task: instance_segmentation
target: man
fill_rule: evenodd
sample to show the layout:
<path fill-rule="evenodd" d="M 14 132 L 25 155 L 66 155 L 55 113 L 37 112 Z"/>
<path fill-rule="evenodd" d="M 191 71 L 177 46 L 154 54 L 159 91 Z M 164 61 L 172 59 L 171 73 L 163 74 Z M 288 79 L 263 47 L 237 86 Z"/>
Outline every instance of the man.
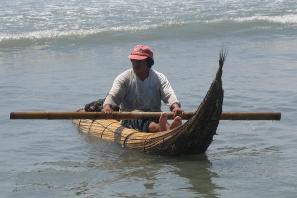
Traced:
<path fill-rule="evenodd" d="M 120 111 L 138 111 L 161 112 L 161 100 L 170 106 L 170 110 L 174 113 L 174 119 L 171 125 L 167 122 L 167 117 L 166 113 L 162 113 L 159 120 L 123 120 L 122 125 L 126 127 L 135 129 L 140 131 L 151 132 L 165 131 L 181 125 L 182 123 L 181 117 L 177 115 L 182 114 L 181 106 L 167 78 L 161 73 L 151 68 L 154 63 L 153 53 L 150 47 L 146 45 L 136 45 L 133 49 L 131 53 L 128 57 L 132 63 L 132 68 L 125 71 L 116 77 L 113 83 L 113 85 L 104 102 L 102 111 L 106 113 L 111 113 L 113 105 L 120 105 Z"/>

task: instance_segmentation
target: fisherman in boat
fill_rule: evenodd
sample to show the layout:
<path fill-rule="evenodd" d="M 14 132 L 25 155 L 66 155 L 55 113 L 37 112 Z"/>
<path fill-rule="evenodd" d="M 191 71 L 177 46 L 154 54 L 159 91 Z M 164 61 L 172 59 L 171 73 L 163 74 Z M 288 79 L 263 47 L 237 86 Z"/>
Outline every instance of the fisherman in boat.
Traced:
<path fill-rule="evenodd" d="M 170 84 L 165 75 L 151 68 L 154 63 L 153 52 L 149 46 L 145 45 L 136 45 L 128 57 L 132 64 L 132 68 L 125 71 L 116 77 L 110 90 L 103 104 L 103 109 L 102 111 L 108 114 L 113 112 L 112 107 L 116 105 L 120 105 L 120 111 L 127 112 L 135 111 L 156 112 L 161 112 L 161 100 L 169 106 L 171 111 L 174 113 L 174 120 L 170 125 L 167 121 L 167 113 L 162 113 L 159 119 L 128 120 L 122 120 L 121 124 L 126 127 L 146 132 L 154 132 L 170 130 L 181 125 L 182 124 L 182 120 L 180 116 L 182 113 L 181 105 L 176 96 L 173 89 Z"/>

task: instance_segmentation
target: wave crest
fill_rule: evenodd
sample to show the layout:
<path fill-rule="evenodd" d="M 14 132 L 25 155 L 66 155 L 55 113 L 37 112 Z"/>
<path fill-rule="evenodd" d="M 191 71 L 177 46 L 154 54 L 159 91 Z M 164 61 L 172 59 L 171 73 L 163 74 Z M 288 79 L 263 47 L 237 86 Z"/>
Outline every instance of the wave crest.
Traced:
<path fill-rule="evenodd" d="M 105 28 L 91 29 L 69 30 L 65 31 L 51 30 L 37 31 L 15 34 L 0 34 L 0 43 L 3 42 L 8 41 L 29 40 L 43 40 L 64 38 L 68 38 L 85 37 L 95 35 L 102 33 L 113 32 L 134 32 L 152 29 L 155 29 L 161 27 L 177 25 L 181 25 L 185 23 L 182 22 L 166 22 L 168 23 L 154 24 L 135 26 L 121 26 Z"/>
<path fill-rule="evenodd" d="M 297 24 L 297 15 L 291 14 L 292 15 L 274 16 L 256 16 L 246 17 L 232 18 L 230 19 L 236 22 L 267 22 L 271 23 L 286 24 Z"/>
<path fill-rule="evenodd" d="M 95 37 L 96 38 L 101 38 L 112 42 L 114 33 L 121 33 L 122 39 L 131 39 L 130 33 L 140 32 L 140 35 L 145 34 L 146 38 L 171 37 L 186 37 L 188 38 L 206 35 L 210 36 L 214 32 L 218 33 L 219 32 L 243 32 L 237 30 L 252 31 L 258 31 L 252 26 L 260 26 L 271 27 L 272 29 L 279 24 L 283 26 L 285 24 L 289 28 L 293 27 L 295 30 L 297 23 L 297 15 L 291 14 L 292 15 L 274 16 L 260 16 L 240 17 L 206 20 L 180 21 L 171 21 L 155 24 L 141 24 L 101 28 L 96 28 L 73 30 L 50 30 L 26 32 L 23 33 L 7 34 L 0 33 L 0 44 L 4 47 L 9 47 L 17 45 L 28 45 L 50 41 L 61 40 L 70 40 Z M 225 24 L 229 24 L 226 27 Z M 136 37 L 136 34 L 132 35 Z"/>

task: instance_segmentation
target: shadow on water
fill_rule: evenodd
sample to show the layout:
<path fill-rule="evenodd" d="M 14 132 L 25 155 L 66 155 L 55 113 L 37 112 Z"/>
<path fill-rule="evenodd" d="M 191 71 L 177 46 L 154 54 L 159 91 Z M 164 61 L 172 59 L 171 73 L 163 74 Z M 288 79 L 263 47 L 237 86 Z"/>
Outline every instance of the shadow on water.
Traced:
<path fill-rule="evenodd" d="M 125 196 L 147 197 L 148 196 L 167 196 L 169 195 L 175 197 L 185 196 L 190 197 L 218 197 L 217 190 L 221 188 L 214 183 L 214 178 L 220 177 L 212 170 L 212 164 L 208 159 L 206 155 L 193 155 L 169 157 L 169 156 L 150 155 L 135 151 L 121 148 L 120 146 L 113 143 L 108 143 L 86 135 L 87 142 L 90 143 L 90 148 L 87 163 L 89 168 L 99 169 L 113 174 L 113 177 L 105 180 L 105 183 L 109 185 L 112 190 L 117 192 L 116 195 Z M 121 186 L 127 189 L 115 190 L 119 183 L 126 183 L 131 186 Z M 131 191 L 131 188 L 138 188 Z"/>

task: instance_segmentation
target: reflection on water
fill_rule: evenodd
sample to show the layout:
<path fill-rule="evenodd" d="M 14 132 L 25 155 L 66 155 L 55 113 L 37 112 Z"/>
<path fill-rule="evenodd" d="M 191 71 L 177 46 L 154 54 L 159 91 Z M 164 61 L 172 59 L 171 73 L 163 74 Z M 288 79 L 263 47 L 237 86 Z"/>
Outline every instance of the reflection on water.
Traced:
<path fill-rule="evenodd" d="M 89 168 L 96 169 L 109 172 L 113 174 L 113 177 L 108 179 L 104 179 L 105 184 L 114 192 L 108 195 L 133 196 L 137 196 L 141 197 L 146 196 L 163 196 L 170 195 L 174 197 L 185 196 L 190 197 L 194 197 L 198 195 L 208 197 L 217 197 L 216 189 L 220 188 L 214 183 L 213 178 L 218 177 L 216 173 L 212 171 L 212 165 L 206 155 L 194 155 L 174 157 L 151 155 L 145 154 L 131 150 L 123 149 L 114 144 L 106 143 L 93 137 L 87 136 L 86 138 L 89 143 L 100 142 L 97 144 L 92 144 L 89 153 L 88 159 L 86 163 Z M 132 186 L 137 189 L 131 190 L 129 186 Z M 128 186 L 121 185 L 121 182 L 126 183 Z M 111 188 L 119 186 L 122 188 Z"/>
<path fill-rule="evenodd" d="M 181 177 L 187 178 L 191 184 L 193 190 L 199 192 L 199 194 L 204 195 L 207 197 L 217 197 L 218 195 L 216 191 L 217 189 L 221 189 L 223 187 L 220 187 L 215 183 L 214 178 L 218 178 L 220 176 L 213 170 L 212 169 L 212 165 L 210 161 L 208 159 L 206 155 L 198 155 L 194 156 L 185 156 L 181 158 L 179 158 L 177 162 L 174 164 L 180 169 L 175 172 Z"/>

